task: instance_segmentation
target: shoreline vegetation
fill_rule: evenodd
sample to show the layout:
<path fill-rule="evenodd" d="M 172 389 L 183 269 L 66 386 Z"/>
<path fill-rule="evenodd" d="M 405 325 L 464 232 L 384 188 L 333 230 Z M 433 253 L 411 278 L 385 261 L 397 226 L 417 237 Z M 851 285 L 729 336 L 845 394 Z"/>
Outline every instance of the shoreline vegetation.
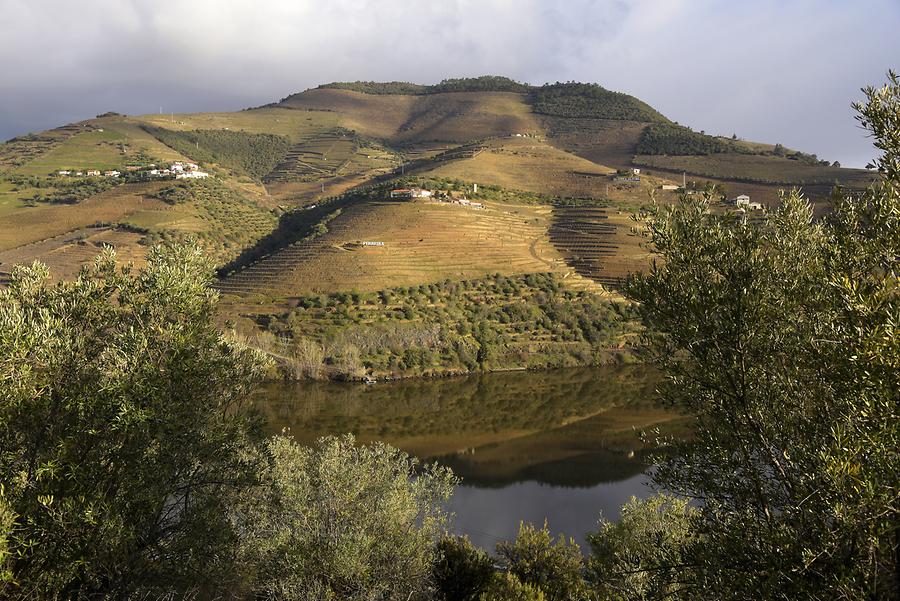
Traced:
<path fill-rule="evenodd" d="M 571 289 L 560 276 L 552 273 L 536 273 L 519 276 L 493 275 L 489 277 L 462 281 L 446 280 L 436 283 L 388 289 L 369 293 L 352 292 L 301 296 L 289 312 L 255 315 L 255 322 L 262 330 L 240 338 L 272 356 L 280 367 L 278 375 L 285 379 L 374 381 L 523 369 L 539 369 L 635 362 L 634 347 L 641 330 L 630 304 L 604 299 L 593 293 Z"/>

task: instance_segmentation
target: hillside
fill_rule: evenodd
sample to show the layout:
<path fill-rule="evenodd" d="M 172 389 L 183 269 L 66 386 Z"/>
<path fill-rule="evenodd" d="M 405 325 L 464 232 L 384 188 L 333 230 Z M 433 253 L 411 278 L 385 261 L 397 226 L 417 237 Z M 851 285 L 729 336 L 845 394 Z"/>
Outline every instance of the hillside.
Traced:
<path fill-rule="evenodd" d="M 237 112 L 128 116 L 110 113 L 43 132 L 20 136 L 0 146 L 0 286 L 15 263 L 43 260 L 59 278 L 69 278 L 103 246 L 114 246 L 123 259 L 140 263 L 148 245 L 166 241 L 191 241 L 203 245 L 221 273 L 224 318 L 252 336 L 264 315 L 280 315 L 311 295 L 372 294 L 399 288 L 545 273 L 570 292 L 614 300 L 616 287 L 628 273 L 646 266 L 648 255 L 629 215 L 655 196 L 657 202 L 673 202 L 683 178 L 698 188 L 712 182 L 728 197 L 743 193 L 768 206 L 778 201 L 778 189 L 799 185 L 823 211 L 834 182 L 861 189 L 873 178 L 869 171 L 838 168 L 809 154 L 774 145 L 707 135 L 673 123 L 640 99 L 593 84 L 561 83 L 534 86 L 499 77 L 449 79 L 428 86 L 403 82 L 337 82 L 293 94 L 276 103 Z M 390 199 L 391 188 L 418 185 L 447 195 L 442 199 Z M 171 181 L 176 163 L 197 171 L 206 179 Z M 528 365 L 550 361 L 520 358 L 508 365 Z M 483 208 L 457 203 L 460 197 L 482 204 Z M 384 317 L 370 312 L 358 319 L 378 321 Z"/>

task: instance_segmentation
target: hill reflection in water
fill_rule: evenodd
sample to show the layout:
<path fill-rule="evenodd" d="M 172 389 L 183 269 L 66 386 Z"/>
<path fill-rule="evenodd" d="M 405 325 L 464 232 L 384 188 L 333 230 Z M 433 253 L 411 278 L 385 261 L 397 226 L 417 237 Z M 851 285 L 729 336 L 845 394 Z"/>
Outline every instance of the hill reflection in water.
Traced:
<path fill-rule="evenodd" d="M 584 368 L 536 372 L 508 372 L 429 380 L 412 380 L 365 385 L 344 383 L 304 383 L 269 385 L 261 391 L 255 401 L 272 432 L 288 429 L 299 442 L 311 443 L 319 436 L 352 432 L 362 441 L 382 440 L 426 460 L 435 460 L 453 468 L 467 486 L 494 487 L 528 481 L 557 486 L 582 487 L 624 480 L 644 472 L 647 450 L 636 433 L 657 428 L 676 435 L 684 431 L 687 420 L 652 403 L 656 374 L 643 367 Z"/>

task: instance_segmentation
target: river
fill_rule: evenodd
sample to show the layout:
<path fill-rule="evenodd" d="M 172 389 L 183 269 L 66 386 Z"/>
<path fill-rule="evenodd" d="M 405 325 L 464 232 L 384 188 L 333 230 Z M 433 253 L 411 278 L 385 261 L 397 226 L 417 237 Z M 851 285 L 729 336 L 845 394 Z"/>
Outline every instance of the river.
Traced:
<path fill-rule="evenodd" d="M 653 446 L 642 442 L 638 432 L 658 430 L 664 434 L 683 435 L 688 425 L 684 418 L 653 404 L 654 373 L 641 366 L 627 366 L 528 372 L 508 372 L 439 379 L 382 382 L 369 385 L 345 383 L 268 384 L 254 399 L 272 432 L 289 431 L 299 442 L 312 443 L 320 436 L 350 432 L 363 442 L 381 440 L 427 461 L 437 461 L 452 468 L 462 479 L 450 502 L 456 533 L 467 534 L 474 543 L 491 550 L 497 541 L 514 538 L 521 520 L 541 525 L 546 520 L 554 534 L 564 533 L 583 544 L 586 532 L 596 529 L 598 518 L 618 519 L 619 509 L 631 496 L 644 497 L 651 493 L 645 472 Z"/>

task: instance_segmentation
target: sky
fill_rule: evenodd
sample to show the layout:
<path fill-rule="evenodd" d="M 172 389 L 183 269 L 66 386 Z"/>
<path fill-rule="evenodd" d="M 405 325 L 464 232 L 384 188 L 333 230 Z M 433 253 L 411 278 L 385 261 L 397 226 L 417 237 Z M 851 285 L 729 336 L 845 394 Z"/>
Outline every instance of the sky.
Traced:
<path fill-rule="evenodd" d="M 850 102 L 861 99 L 860 87 L 884 83 L 887 69 L 900 69 L 900 0 L 119 0 L 0 0 L 0 140 L 90 117 L 109 110 L 130 114 L 235 110 L 267 103 L 325 82 L 355 80 L 435 82 L 448 77 L 502 75 L 533 84 L 560 81 L 591 82 L 641 98 L 675 121 L 702 131 L 785 145 L 851 166 L 863 166 L 875 155 L 870 142 L 854 120 Z"/>

